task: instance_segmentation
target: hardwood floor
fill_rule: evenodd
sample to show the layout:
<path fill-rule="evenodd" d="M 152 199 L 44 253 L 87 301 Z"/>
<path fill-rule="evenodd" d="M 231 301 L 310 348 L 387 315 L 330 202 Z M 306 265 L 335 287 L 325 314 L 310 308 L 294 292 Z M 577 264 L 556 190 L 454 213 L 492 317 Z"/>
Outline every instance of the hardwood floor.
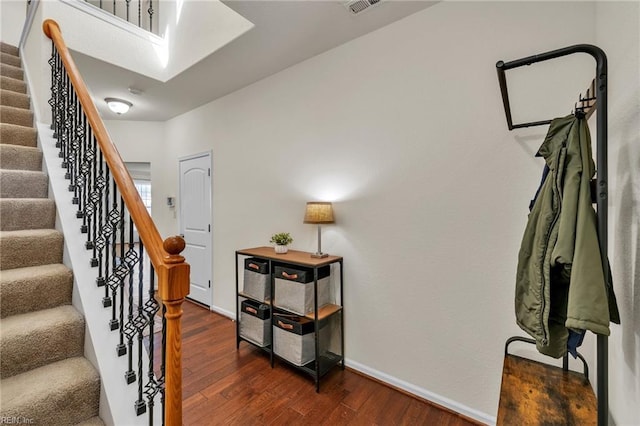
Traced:
<path fill-rule="evenodd" d="M 229 319 L 189 302 L 185 302 L 183 321 L 183 419 L 184 425 L 327 425 L 437 425 L 462 426 L 478 424 L 460 416 L 412 397 L 355 373 L 347 369 L 334 368 L 321 382 L 321 392 L 316 394 L 312 377 L 276 361 L 275 369 L 270 368 L 268 354 L 243 341 L 236 351 L 235 323 Z"/>

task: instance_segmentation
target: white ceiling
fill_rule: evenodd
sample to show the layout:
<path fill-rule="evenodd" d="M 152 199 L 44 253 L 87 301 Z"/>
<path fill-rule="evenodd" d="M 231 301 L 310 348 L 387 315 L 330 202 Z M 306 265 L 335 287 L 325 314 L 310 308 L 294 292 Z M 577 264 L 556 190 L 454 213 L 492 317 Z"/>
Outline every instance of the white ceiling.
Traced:
<path fill-rule="evenodd" d="M 104 119 L 121 119 L 141 121 L 164 121 L 209 102 L 298 63 L 437 3 L 433 1 L 408 1 L 386 0 L 357 15 L 352 15 L 343 1 L 283 1 L 259 0 L 255 1 L 233 0 L 223 2 L 228 6 L 256 25 L 253 29 L 165 83 L 144 76 L 76 52 L 72 52 L 77 65 Z M 135 103 L 129 113 L 120 117 L 109 111 L 103 101 L 104 97 L 124 97 Z M 128 94 L 127 87 L 139 88 L 143 93 L 139 95 Z"/>

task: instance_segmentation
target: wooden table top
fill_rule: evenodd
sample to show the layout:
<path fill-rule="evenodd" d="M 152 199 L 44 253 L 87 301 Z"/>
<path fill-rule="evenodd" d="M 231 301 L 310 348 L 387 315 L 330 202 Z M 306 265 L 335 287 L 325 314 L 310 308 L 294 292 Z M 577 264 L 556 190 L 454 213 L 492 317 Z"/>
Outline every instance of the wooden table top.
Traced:
<path fill-rule="evenodd" d="M 337 256 L 329 255 L 328 257 L 320 258 L 311 257 L 312 253 L 290 249 L 287 253 L 283 254 L 276 253 L 273 247 L 257 247 L 238 250 L 235 252 L 238 254 L 274 260 L 309 267 L 319 267 L 334 263 L 342 260 L 342 256 Z"/>

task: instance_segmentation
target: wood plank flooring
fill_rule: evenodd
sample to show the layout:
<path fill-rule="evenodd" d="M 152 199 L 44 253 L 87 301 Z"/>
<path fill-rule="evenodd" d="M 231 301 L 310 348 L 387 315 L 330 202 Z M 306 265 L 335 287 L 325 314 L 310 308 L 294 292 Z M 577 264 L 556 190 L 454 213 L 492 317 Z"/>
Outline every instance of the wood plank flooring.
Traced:
<path fill-rule="evenodd" d="M 335 368 L 321 381 L 321 392 L 316 394 L 312 377 L 277 361 L 274 369 L 269 366 L 269 355 L 243 341 L 236 351 L 235 323 L 229 319 L 189 302 L 185 302 L 183 321 L 183 425 L 382 425 L 432 425 L 465 426 L 478 424 L 461 416 L 417 399 L 346 369 Z"/>

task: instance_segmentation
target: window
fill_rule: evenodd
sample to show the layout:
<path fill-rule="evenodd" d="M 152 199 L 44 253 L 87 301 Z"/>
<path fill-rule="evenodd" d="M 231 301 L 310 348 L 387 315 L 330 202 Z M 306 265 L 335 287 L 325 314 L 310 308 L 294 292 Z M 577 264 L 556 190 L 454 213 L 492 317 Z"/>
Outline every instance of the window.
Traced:
<path fill-rule="evenodd" d="M 134 184 L 144 204 L 150 215 L 151 215 L 152 198 L 151 189 L 151 182 L 150 163 L 146 162 L 126 162 L 125 164 L 134 182 Z"/>
<path fill-rule="evenodd" d="M 147 180 L 134 180 L 135 186 L 144 204 L 150 215 L 151 215 L 151 207 L 152 203 L 151 190 L 151 182 Z"/>

